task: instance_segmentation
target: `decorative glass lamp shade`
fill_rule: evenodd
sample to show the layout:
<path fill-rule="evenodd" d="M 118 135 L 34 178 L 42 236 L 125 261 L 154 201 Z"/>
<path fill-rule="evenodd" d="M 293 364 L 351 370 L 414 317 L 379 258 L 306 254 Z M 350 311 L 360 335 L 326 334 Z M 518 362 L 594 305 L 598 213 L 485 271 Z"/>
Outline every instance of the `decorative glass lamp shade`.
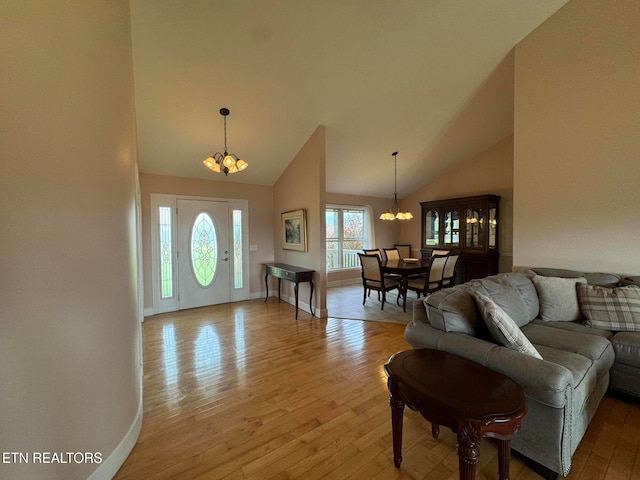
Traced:
<path fill-rule="evenodd" d="M 233 155 L 228 154 L 224 155 L 217 152 L 216 154 L 205 159 L 202 163 L 209 169 L 217 173 L 225 173 L 226 175 L 236 173 L 245 169 L 248 167 L 248 163 L 242 159 L 238 159 Z"/>
<path fill-rule="evenodd" d="M 411 212 L 408 211 L 404 212 L 400 211 L 396 214 L 395 218 L 399 220 L 409 220 L 413 218 L 413 216 Z"/>
<path fill-rule="evenodd" d="M 380 215 L 379 219 L 384 220 L 409 220 L 413 218 L 412 212 L 408 211 L 404 212 L 400 210 L 398 204 L 396 195 L 394 195 L 394 201 L 391 209 L 388 211 Z"/>

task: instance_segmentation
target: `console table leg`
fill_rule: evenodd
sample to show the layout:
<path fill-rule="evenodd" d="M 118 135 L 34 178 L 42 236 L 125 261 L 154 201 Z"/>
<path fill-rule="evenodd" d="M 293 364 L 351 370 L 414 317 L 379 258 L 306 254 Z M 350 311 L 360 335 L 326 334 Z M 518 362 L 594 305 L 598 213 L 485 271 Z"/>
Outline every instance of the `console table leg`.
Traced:
<path fill-rule="evenodd" d="M 499 471 L 499 480 L 509 480 L 510 453 L 511 447 L 511 439 L 504 440 L 498 440 L 498 449 Z"/>
<path fill-rule="evenodd" d="M 294 287 L 295 297 L 295 310 L 296 308 L 295 318 L 297 321 L 298 317 L 298 283 L 296 282 Z"/>

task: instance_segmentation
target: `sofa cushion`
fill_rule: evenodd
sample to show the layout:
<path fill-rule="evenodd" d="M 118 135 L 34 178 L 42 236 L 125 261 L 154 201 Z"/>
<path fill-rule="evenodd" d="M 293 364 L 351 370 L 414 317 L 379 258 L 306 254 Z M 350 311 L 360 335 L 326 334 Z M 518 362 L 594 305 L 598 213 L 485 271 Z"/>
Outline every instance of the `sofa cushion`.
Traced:
<path fill-rule="evenodd" d="M 601 337 L 611 340 L 616 333 L 609 330 L 592 328 L 581 323 L 575 322 L 547 322 L 537 319 L 530 323 L 532 324 L 543 325 L 552 328 L 574 332 L 578 332 Z"/>
<path fill-rule="evenodd" d="M 635 285 L 611 288 L 589 285 L 577 285 L 578 298 L 581 311 L 585 318 L 585 323 L 592 327 L 618 331 L 640 331 L 640 287 Z"/>
<path fill-rule="evenodd" d="M 623 286 L 631 285 L 635 285 L 640 286 L 640 276 L 631 276 L 623 279 L 620 283 Z"/>
<path fill-rule="evenodd" d="M 486 338 L 490 336 L 478 310 L 476 303 L 472 296 L 467 292 L 465 288 L 454 287 L 440 290 L 430 295 L 424 299 L 424 303 L 426 310 L 429 323 L 435 328 L 443 331 L 463 333 L 481 338 Z"/>
<path fill-rule="evenodd" d="M 604 273 L 597 272 L 593 273 L 586 273 L 567 269 L 549 268 L 541 267 L 543 268 L 534 268 L 525 270 L 525 272 L 533 272 L 538 275 L 549 277 L 572 278 L 585 278 L 588 284 L 604 286 L 615 286 L 619 284 L 621 280 L 621 276 L 616 274 Z"/>
<path fill-rule="evenodd" d="M 537 267 L 529 269 L 532 271 L 541 276 L 551 277 L 572 278 L 576 278 L 583 277 L 583 272 L 576 271 L 567 269 L 551 268 L 543 267 Z"/>
<path fill-rule="evenodd" d="M 576 321 L 582 318 L 578 303 L 576 287 L 576 283 L 586 283 L 585 277 L 572 278 L 548 277 L 537 275 L 532 280 L 537 292 L 540 302 L 540 314 L 543 321 Z"/>
<path fill-rule="evenodd" d="M 640 368 L 640 333 L 636 332 L 618 332 L 611 340 L 615 354 L 616 363 L 618 363 Z"/>
<path fill-rule="evenodd" d="M 487 327 L 498 344 L 537 358 L 542 359 L 541 355 L 522 332 L 518 326 L 503 309 L 489 297 L 475 290 L 472 294 L 478 306 Z"/>
<path fill-rule="evenodd" d="M 583 331 L 555 328 L 554 323 L 542 322 L 533 322 L 522 328 L 522 332 L 537 349 L 543 354 L 542 346 L 567 352 L 571 352 L 589 359 L 595 365 L 599 377 L 607 374 L 615 359 L 614 350 L 609 340 L 605 337 L 597 335 L 592 335 Z M 574 324 L 587 330 L 589 327 Z M 561 322 L 564 326 L 567 322 Z M 545 360 L 551 360 L 545 356 Z"/>
<path fill-rule="evenodd" d="M 496 304 L 515 322 L 518 327 L 525 325 L 530 321 L 528 310 L 520 294 L 508 281 L 507 277 L 503 277 L 493 280 L 485 279 L 473 282 L 471 282 L 468 291 L 473 294 L 477 292 L 482 294 L 488 297 Z"/>
<path fill-rule="evenodd" d="M 515 272 L 513 273 L 507 273 L 503 275 L 507 280 L 519 293 L 527 308 L 529 321 L 531 321 L 539 316 L 539 298 L 535 286 L 532 281 L 531 277 L 522 272 Z"/>
<path fill-rule="evenodd" d="M 586 273 L 582 276 L 586 279 L 588 284 L 593 285 L 605 286 L 610 287 L 616 287 L 620 282 L 622 278 L 618 275 L 614 274 L 595 272 L 597 273 Z"/>

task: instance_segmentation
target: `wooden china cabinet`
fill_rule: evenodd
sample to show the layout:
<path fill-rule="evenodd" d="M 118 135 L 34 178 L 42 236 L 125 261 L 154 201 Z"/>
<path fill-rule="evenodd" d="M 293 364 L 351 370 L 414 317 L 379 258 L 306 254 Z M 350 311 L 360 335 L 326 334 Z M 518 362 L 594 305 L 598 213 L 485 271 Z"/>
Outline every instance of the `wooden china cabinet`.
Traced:
<path fill-rule="evenodd" d="M 421 237 L 421 255 L 429 258 L 434 250 L 447 250 L 461 254 L 456 271 L 456 284 L 498 273 L 499 203 L 501 196 L 483 195 L 425 202 L 421 202 L 422 230 Z"/>

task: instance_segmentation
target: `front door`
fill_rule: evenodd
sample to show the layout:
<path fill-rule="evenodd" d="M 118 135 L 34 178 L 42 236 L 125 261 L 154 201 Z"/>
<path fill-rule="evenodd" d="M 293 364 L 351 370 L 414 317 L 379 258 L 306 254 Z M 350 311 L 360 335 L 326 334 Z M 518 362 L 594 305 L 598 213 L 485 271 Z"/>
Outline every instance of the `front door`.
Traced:
<path fill-rule="evenodd" d="M 179 200 L 177 202 L 177 255 L 179 296 L 178 297 L 178 309 L 185 309 L 230 302 L 230 263 L 229 240 L 229 208 L 227 202 L 199 200 Z"/>

